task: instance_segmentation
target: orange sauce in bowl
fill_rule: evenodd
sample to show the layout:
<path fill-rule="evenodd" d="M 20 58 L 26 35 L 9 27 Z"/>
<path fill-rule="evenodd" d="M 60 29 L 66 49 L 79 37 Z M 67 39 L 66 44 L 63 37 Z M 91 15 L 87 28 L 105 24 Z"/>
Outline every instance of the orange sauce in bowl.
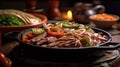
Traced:
<path fill-rule="evenodd" d="M 91 19 L 96 20 L 100 20 L 103 21 L 101 20 L 106 21 L 116 21 L 117 19 L 117 17 L 113 15 L 105 14 L 107 13 L 101 13 L 103 14 L 98 14 L 91 17 Z"/>

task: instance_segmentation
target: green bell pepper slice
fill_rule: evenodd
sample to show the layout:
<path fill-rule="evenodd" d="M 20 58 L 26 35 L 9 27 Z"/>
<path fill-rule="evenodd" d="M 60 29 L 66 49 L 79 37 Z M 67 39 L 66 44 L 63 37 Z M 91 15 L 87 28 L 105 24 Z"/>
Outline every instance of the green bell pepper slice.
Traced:
<path fill-rule="evenodd" d="M 42 28 L 32 28 L 32 32 L 35 34 L 41 34 L 45 32 L 46 31 Z"/>
<path fill-rule="evenodd" d="M 66 24 L 61 25 L 65 28 L 73 28 L 78 29 L 79 27 L 79 25 L 73 24 L 74 25 Z"/>
<path fill-rule="evenodd" d="M 88 36 L 86 36 L 80 40 L 82 44 L 83 44 L 87 47 L 88 46 L 92 46 L 92 39 Z"/>

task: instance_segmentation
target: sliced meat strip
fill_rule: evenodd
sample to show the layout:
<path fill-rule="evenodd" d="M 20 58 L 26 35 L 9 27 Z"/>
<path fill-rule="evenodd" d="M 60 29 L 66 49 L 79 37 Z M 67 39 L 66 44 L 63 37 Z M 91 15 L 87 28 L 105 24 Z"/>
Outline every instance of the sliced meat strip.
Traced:
<path fill-rule="evenodd" d="M 40 40 L 37 42 L 35 43 L 38 45 L 40 45 L 48 41 L 47 40 L 45 37 L 44 39 Z"/>
<path fill-rule="evenodd" d="M 59 47 L 64 46 L 65 42 L 62 42 L 58 44 Z"/>
<path fill-rule="evenodd" d="M 45 33 L 39 35 L 31 39 L 32 42 L 36 42 L 46 37 L 47 35 L 46 31 Z"/>
<path fill-rule="evenodd" d="M 74 40 L 69 40 L 65 42 L 64 46 L 68 46 L 67 47 L 72 45 L 72 42 L 76 41 Z"/>
<path fill-rule="evenodd" d="M 57 41 L 57 42 L 56 46 L 60 47 L 64 45 L 65 43 L 65 41 Z"/>
<path fill-rule="evenodd" d="M 72 41 L 73 40 L 69 41 L 71 40 L 65 42 L 66 44 L 70 44 Z"/>
<path fill-rule="evenodd" d="M 41 47 L 48 47 L 46 46 L 48 45 L 45 44 L 41 45 Z"/>
<path fill-rule="evenodd" d="M 59 38 L 58 41 L 64 40 L 63 41 L 69 40 L 73 40 L 77 39 L 72 36 L 68 36 L 64 38 Z"/>
<path fill-rule="evenodd" d="M 48 38 L 47 36 L 47 41 L 50 42 L 54 42 L 58 39 L 56 37 L 50 36 Z"/>
<path fill-rule="evenodd" d="M 70 47 L 75 47 L 75 41 L 72 41 L 69 46 Z"/>
<path fill-rule="evenodd" d="M 53 42 L 47 45 L 50 47 L 52 47 L 56 45 L 56 42 Z"/>
<path fill-rule="evenodd" d="M 50 43 L 47 45 L 50 47 L 57 46 L 61 43 L 64 43 L 66 41 L 58 41 Z"/>
<path fill-rule="evenodd" d="M 76 40 L 75 43 L 76 48 L 77 47 L 81 47 L 82 45 L 80 41 L 81 40 Z"/>
<path fill-rule="evenodd" d="M 65 48 L 66 47 L 70 46 L 70 44 L 64 44 Z"/>

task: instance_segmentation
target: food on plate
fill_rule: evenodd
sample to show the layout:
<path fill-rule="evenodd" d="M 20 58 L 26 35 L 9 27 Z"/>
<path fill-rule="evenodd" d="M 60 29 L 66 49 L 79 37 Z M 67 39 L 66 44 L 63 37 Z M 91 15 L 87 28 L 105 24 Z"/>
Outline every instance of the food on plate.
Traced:
<path fill-rule="evenodd" d="M 116 16 L 104 13 L 100 14 L 98 14 L 91 17 L 91 19 L 95 20 L 108 21 L 113 21 L 117 20 Z"/>
<path fill-rule="evenodd" d="M 24 25 L 25 24 L 22 20 L 17 17 L 10 15 L 4 15 L 0 17 L 0 26 L 11 26 L 20 25 Z"/>
<path fill-rule="evenodd" d="M 91 28 L 87 26 L 73 22 L 69 22 L 68 20 L 63 20 L 61 21 L 57 21 L 57 22 L 53 24 L 53 23 L 44 24 L 43 27 L 32 28 L 32 29 L 24 34 L 22 34 L 22 38 L 21 38 L 24 43 L 31 44 L 43 47 L 47 47 L 60 48 L 77 47 L 84 47 L 95 46 L 99 46 L 100 43 L 103 43 L 107 41 L 108 39 L 106 35 L 104 35 L 100 32 L 96 32 Z"/>
<path fill-rule="evenodd" d="M 9 9 L 3 9 L 5 10 L 0 10 L 0 26 L 18 26 L 32 24 L 39 24 L 41 21 L 41 19 L 33 15 L 19 10 Z"/>

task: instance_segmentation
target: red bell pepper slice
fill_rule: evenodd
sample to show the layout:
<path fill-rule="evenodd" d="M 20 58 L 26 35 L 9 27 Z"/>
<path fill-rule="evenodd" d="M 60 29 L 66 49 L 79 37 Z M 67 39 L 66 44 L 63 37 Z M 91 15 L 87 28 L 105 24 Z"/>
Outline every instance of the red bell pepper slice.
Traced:
<path fill-rule="evenodd" d="M 50 35 L 55 36 L 60 36 L 64 35 L 64 30 L 63 30 L 60 28 L 56 26 L 52 27 L 50 27 L 47 29 L 47 33 Z"/>

